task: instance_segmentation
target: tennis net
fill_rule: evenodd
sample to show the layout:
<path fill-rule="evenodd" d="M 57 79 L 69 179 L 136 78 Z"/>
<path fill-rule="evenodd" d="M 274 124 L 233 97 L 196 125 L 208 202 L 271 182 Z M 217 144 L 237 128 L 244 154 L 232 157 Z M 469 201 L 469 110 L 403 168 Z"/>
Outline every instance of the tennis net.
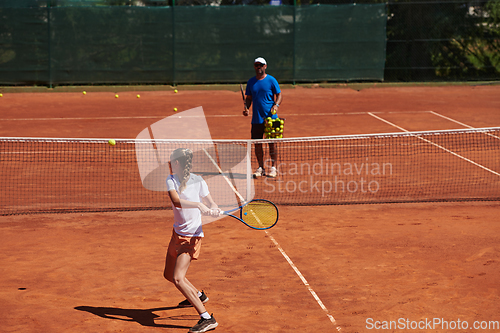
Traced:
<path fill-rule="evenodd" d="M 167 209 L 171 207 L 164 184 L 169 172 L 166 156 L 174 149 L 182 146 L 191 148 L 195 153 L 192 172 L 201 175 L 207 182 L 211 191 L 222 206 L 235 204 L 234 186 L 247 200 L 252 197 L 270 200 L 278 204 L 305 205 L 480 200 L 500 200 L 500 128 L 473 129 L 438 131 L 264 140 L 162 141 L 134 140 L 116 140 L 116 146 L 109 146 L 106 139 L 0 138 L 0 215 L 63 212 L 86 212 Z M 268 172 L 272 164 L 269 158 L 269 144 L 273 144 L 277 152 L 276 166 L 278 171 L 277 178 L 261 177 L 254 180 L 249 177 L 257 165 L 254 152 L 256 144 L 263 144 L 265 153 L 265 167 Z M 138 167 L 149 158 L 158 165 L 144 174 Z M 154 154 L 144 152 L 153 147 Z"/>

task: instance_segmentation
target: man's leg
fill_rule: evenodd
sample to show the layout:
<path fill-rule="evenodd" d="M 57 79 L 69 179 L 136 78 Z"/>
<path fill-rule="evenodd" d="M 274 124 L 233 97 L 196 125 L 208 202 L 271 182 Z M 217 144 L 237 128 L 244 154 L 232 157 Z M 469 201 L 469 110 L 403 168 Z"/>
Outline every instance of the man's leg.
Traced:
<path fill-rule="evenodd" d="M 270 155 L 271 159 L 272 167 L 275 167 L 276 166 L 277 156 L 277 150 L 274 143 L 269 143 L 269 147 Z"/>
<path fill-rule="evenodd" d="M 260 177 L 260 176 L 264 175 L 264 156 L 263 147 L 261 143 L 255 143 L 255 154 L 259 167 L 253 175 L 254 178 Z M 259 140 L 263 139 L 264 135 L 265 124 L 252 124 L 251 131 L 251 138 L 254 140 Z"/>
<path fill-rule="evenodd" d="M 264 170 L 264 163 L 263 152 L 263 148 L 261 143 L 255 143 L 255 155 L 257 159 L 259 167 L 263 168 Z"/>
<path fill-rule="evenodd" d="M 277 156 L 277 150 L 274 143 L 269 143 L 269 149 L 271 161 L 272 168 L 271 166 L 270 171 L 271 172 L 267 173 L 268 176 L 273 178 L 277 177 L 277 170 L 275 166 L 276 166 Z"/>

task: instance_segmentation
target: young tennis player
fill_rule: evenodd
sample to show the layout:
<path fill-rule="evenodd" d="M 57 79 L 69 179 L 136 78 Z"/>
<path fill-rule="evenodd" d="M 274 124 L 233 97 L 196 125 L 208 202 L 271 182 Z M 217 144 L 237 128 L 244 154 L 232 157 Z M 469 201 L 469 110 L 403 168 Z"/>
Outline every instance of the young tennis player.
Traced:
<path fill-rule="evenodd" d="M 174 221 L 172 237 L 167 251 L 164 276 L 168 281 L 172 282 L 181 293 L 186 297 L 185 301 L 179 303 L 179 307 L 193 306 L 201 317 L 197 324 L 188 331 L 194 333 L 205 332 L 219 326 L 214 317 L 208 314 L 203 303 L 207 302 L 208 298 L 203 291 L 199 291 L 185 276 L 192 260 L 196 260 L 199 256 L 203 235 L 201 215 L 219 216 L 220 211 L 210 195 L 207 184 L 202 177 L 191 173 L 193 154 L 189 149 L 180 148 L 174 151 L 170 157 L 171 174 L 167 180 L 167 189 L 172 203 L 174 215 Z"/>

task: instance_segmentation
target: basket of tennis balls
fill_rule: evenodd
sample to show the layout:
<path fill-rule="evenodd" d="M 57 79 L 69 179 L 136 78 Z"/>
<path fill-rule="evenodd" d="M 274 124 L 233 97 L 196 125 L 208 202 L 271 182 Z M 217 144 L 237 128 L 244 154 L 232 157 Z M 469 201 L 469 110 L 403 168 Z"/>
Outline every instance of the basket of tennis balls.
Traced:
<path fill-rule="evenodd" d="M 271 117 L 267 117 L 265 121 L 265 131 L 264 131 L 266 139 L 283 138 L 284 128 L 284 119 L 279 119 L 281 118 L 272 119 Z"/>

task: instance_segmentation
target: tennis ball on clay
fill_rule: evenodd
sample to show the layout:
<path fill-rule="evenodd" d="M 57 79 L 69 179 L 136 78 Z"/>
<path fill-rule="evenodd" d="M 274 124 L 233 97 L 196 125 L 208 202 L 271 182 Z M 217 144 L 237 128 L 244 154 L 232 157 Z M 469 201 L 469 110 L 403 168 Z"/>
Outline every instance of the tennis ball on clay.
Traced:
<path fill-rule="evenodd" d="M 176 89 L 175 88 L 174 93 L 178 93 L 178 90 Z"/>
<path fill-rule="evenodd" d="M 117 94 L 115 94 L 115 98 L 119 98 L 119 95 Z"/>
<path fill-rule="evenodd" d="M 86 95 L 86 91 L 81 92 L 84 94 L 82 95 Z"/>
<path fill-rule="evenodd" d="M 114 139 L 110 139 L 108 142 L 109 145 L 111 146 L 115 146 L 116 145 L 116 141 Z"/>
<path fill-rule="evenodd" d="M 137 98 L 140 98 L 140 96 L 141 95 L 137 94 Z"/>
<path fill-rule="evenodd" d="M 178 109 L 175 107 L 173 109 L 174 112 L 177 112 Z"/>

